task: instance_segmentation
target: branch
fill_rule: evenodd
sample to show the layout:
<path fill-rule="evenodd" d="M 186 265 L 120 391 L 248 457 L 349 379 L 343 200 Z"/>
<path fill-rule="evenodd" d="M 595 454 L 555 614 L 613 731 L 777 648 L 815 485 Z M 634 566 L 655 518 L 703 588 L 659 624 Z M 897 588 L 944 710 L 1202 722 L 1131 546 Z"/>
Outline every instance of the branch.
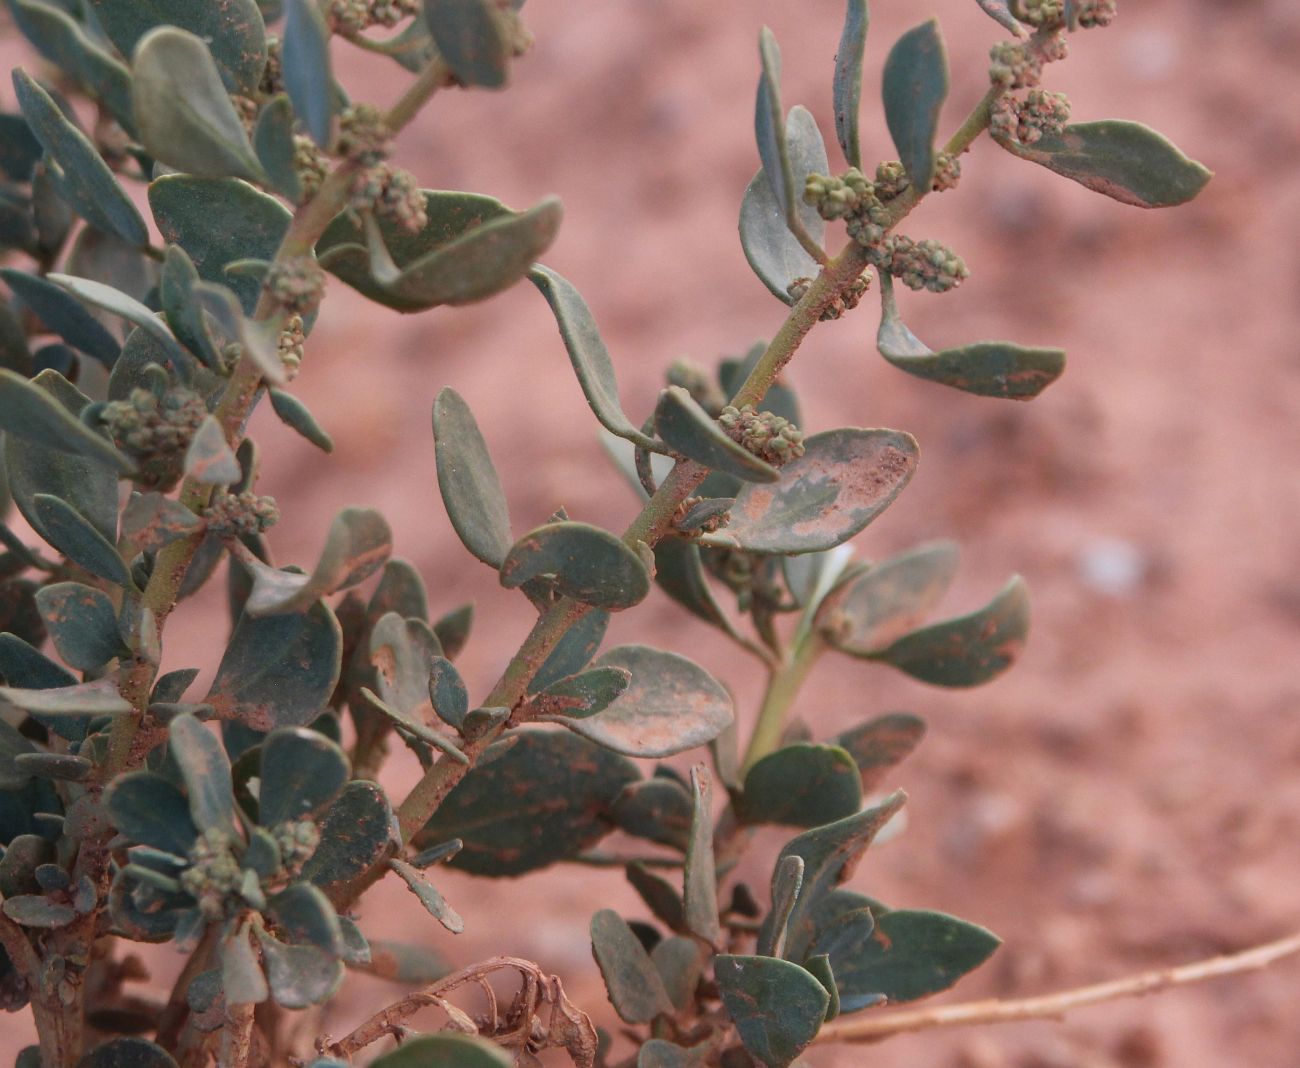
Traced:
<path fill-rule="evenodd" d="M 1216 978 L 1262 969 L 1290 956 L 1300 954 L 1300 931 L 1287 937 L 1234 954 L 1207 959 L 1195 963 L 1138 974 L 1126 978 L 1052 994 L 1016 1000 L 990 1000 L 895 1013 L 827 1026 L 817 1036 L 816 1043 L 874 1043 L 899 1034 L 935 1028 L 1059 1018 L 1069 1011 L 1087 1006 L 1133 997 L 1139 997 Z"/>

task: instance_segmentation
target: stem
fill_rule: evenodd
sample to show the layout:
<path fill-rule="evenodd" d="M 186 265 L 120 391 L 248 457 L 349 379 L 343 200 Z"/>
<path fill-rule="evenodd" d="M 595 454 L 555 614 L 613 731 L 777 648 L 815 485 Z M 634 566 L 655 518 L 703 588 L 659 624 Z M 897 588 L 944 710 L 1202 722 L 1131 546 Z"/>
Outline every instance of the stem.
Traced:
<path fill-rule="evenodd" d="M 166 1006 L 160 1016 L 155 1041 L 165 1049 L 174 1049 L 190 1011 L 187 999 L 188 988 L 192 979 L 206 968 L 212 950 L 219 938 L 220 928 L 217 924 L 209 924 L 199 944 L 188 958 L 181 972 L 174 983 Z"/>
<path fill-rule="evenodd" d="M 885 1014 L 878 1017 L 832 1024 L 822 1029 L 816 1039 L 818 1043 L 840 1042 L 853 1043 L 875 1042 L 899 1034 L 941 1027 L 1013 1022 L 1047 1018 L 1059 1018 L 1072 1009 L 1133 997 L 1143 996 L 1220 977 L 1262 969 L 1285 958 L 1300 954 L 1300 937 L 1299 933 L 1234 954 L 1207 959 L 1192 964 L 1143 973 L 1122 979 L 1047 995 L 1015 1000 L 988 1000 L 927 1009 Z"/>
<path fill-rule="evenodd" d="M 814 635 L 810 635 L 770 675 L 756 724 L 741 768 L 741 781 L 753 765 L 778 747 L 786 727 L 789 712 L 803 684 L 826 646 Z"/>
<path fill-rule="evenodd" d="M 248 1065 L 251 1053 L 254 1018 L 254 1004 L 237 1004 L 227 1006 L 225 1025 L 222 1032 L 220 1050 L 217 1062 L 218 1068 L 244 1068 Z"/>

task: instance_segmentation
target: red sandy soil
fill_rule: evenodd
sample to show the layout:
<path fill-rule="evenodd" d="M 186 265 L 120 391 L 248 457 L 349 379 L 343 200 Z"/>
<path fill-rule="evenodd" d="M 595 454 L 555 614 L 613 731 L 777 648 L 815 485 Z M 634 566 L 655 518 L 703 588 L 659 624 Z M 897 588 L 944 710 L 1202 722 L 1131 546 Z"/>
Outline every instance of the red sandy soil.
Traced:
<path fill-rule="evenodd" d="M 1052 70 L 1048 86 L 1071 94 L 1076 119 L 1123 117 L 1147 121 L 1218 172 L 1197 203 L 1168 213 L 1129 209 L 978 143 L 958 192 L 929 200 L 906 229 L 954 243 L 974 272 L 961 291 L 941 298 L 903 293 L 910 325 L 935 347 L 992 336 L 1066 347 L 1072 362 L 1063 380 L 1030 406 L 972 398 L 903 376 L 876 357 L 872 304 L 815 331 L 789 376 L 802 393 L 810 431 L 848 424 L 905 428 L 919 437 L 924 461 L 909 490 L 857 543 L 875 557 L 939 535 L 960 539 L 966 555 L 949 607 L 958 612 L 984 602 L 1015 571 L 1034 591 L 1034 632 L 1021 664 L 997 683 L 972 692 L 942 692 L 849 660 L 827 660 L 797 709 L 821 736 L 888 709 L 911 709 L 929 718 L 930 737 L 890 783 L 910 792 L 908 831 L 867 858 L 853 885 L 898 906 L 942 908 L 993 928 L 1007 943 L 990 964 L 943 999 L 1030 995 L 1241 948 L 1299 926 L 1300 684 L 1293 671 L 1300 638 L 1300 291 L 1300 109 L 1300 7 L 1287 0 L 1128 0 L 1115 28 L 1074 37 L 1074 59 Z M 776 330 L 784 313 L 746 268 L 734 230 L 740 194 L 757 165 L 750 127 L 758 26 L 770 24 L 784 48 L 786 102 L 807 104 L 830 136 L 829 80 L 842 6 L 829 0 L 703 4 L 690 0 L 535 0 L 526 11 L 538 41 L 507 94 L 445 94 L 403 139 L 400 157 L 429 186 L 483 190 L 521 208 L 552 192 L 564 198 L 567 220 L 547 261 L 583 290 L 615 355 L 625 405 L 635 418 L 649 409 L 667 363 L 679 354 L 710 362 Z M 330 516 L 347 504 L 378 506 L 393 521 L 399 553 L 419 563 L 439 612 L 472 598 L 480 614 L 462 666 L 475 694 L 485 693 L 527 627 L 529 613 L 456 543 L 437 496 L 428 412 L 439 387 L 452 384 L 480 415 L 521 530 L 563 505 L 573 517 L 622 528 L 634 500 L 604 458 L 545 305 L 529 285 L 474 308 L 400 318 L 333 284 L 298 389 L 338 444 L 327 461 L 260 412 L 252 429 L 264 446 L 263 491 L 278 495 L 286 516 L 271 538 L 280 562 L 311 562 Z M 1077 1013 L 1066 1021 L 907 1037 L 867 1050 L 815 1047 L 809 1065 L 887 1068 L 1298 1068 L 1300 961 L 1266 973 Z M 607 1025 L 613 1025 L 587 945 L 587 919 L 598 904 L 640 913 L 619 874 L 562 868 L 511 882 L 440 875 L 440 886 L 469 922 L 458 940 L 434 927 L 399 888 L 385 887 L 365 902 L 361 926 L 371 934 L 427 939 L 459 964 L 500 952 L 537 959 Z M 982 92 L 986 50 L 1001 32 L 968 0 L 874 4 L 868 84 L 897 33 L 932 13 L 942 16 L 954 74 L 947 116 L 954 124 Z M 657 593 L 612 631 L 688 653 L 731 684 L 747 717 L 762 685 L 748 661 Z M 194 610 L 176 615 L 169 666 L 214 662 L 219 653 Z M 339 1035 L 394 995 L 393 987 L 363 980 L 334 1007 L 325 1028 Z M 392 99 L 402 79 L 386 66 L 349 57 L 345 80 L 359 96 Z M 863 118 L 867 158 L 893 155 L 871 92 Z M 744 873 L 761 887 L 782 833 L 765 834 Z M 0 1048 L 30 1041 L 25 1016 L 4 1021 Z M 215 589 L 202 598 L 210 621 L 222 608 Z M 164 949 L 156 986 L 178 967 Z M 410 781 L 411 766 L 397 759 L 392 782 Z"/>

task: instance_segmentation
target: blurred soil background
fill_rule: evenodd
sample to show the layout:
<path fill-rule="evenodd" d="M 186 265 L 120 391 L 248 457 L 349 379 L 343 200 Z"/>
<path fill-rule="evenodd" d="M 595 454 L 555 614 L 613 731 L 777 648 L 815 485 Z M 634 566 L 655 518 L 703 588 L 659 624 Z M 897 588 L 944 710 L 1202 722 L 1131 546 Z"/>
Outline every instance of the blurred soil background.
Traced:
<path fill-rule="evenodd" d="M 810 432 L 841 425 L 902 427 L 919 437 L 924 461 L 906 494 L 856 542 L 872 558 L 939 536 L 961 541 L 964 561 L 947 609 L 982 605 L 1014 571 L 1029 579 L 1036 618 L 1023 662 L 996 684 L 970 692 L 939 691 L 846 658 L 827 657 L 797 707 L 819 737 L 892 709 L 926 716 L 930 736 L 890 782 L 910 792 L 907 832 L 870 854 L 852 885 L 896 906 L 940 908 L 993 928 L 1006 946 L 946 1000 L 1036 994 L 1242 948 L 1297 927 L 1300 878 L 1300 480 L 1300 7 L 1289 0 L 1125 0 L 1116 26 L 1071 37 L 1072 60 L 1049 69 L 1048 88 L 1069 92 L 1076 120 L 1122 116 L 1151 124 L 1218 173 L 1199 201 L 1165 213 L 1127 208 L 978 142 L 958 192 L 929 199 L 904 229 L 954 244 L 974 276 L 948 297 L 902 293 L 908 323 L 934 347 L 996 337 L 1067 348 L 1066 377 L 1028 406 L 969 397 L 897 373 L 874 352 L 875 302 L 815 331 L 791 370 Z M 625 406 L 635 420 L 650 409 L 667 363 L 679 355 L 711 363 L 776 330 L 784 311 L 747 269 L 734 229 L 741 193 L 757 166 L 751 131 L 758 27 L 771 25 L 783 48 L 785 101 L 810 107 L 833 146 L 829 82 L 843 6 L 836 0 L 702 4 L 694 0 L 533 0 L 525 12 L 538 41 L 505 93 L 443 93 L 403 137 L 398 157 L 427 186 L 488 192 L 519 208 L 553 192 L 564 198 L 567 219 L 547 261 L 583 291 L 615 357 Z M 435 614 L 473 599 L 476 631 L 460 662 L 474 695 L 486 692 L 527 630 L 531 611 L 460 548 L 438 501 L 428 413 L 439 387 L 454 385 L 482 421 L 521 532 L 563 505 L 573 517 L 622 529 L 636 501 L 605 458 L 545 303 L 527 283 L 482 306 L 403 317 L 375 307 L 334 281 L 296 388 L 337 441 L 327 460 L 260 411 L 251 430 L 264 448 L 262 490 L 278 497 L 285 517 L 269 538 L 280 563 L 311 564 L 332 515 L 349 504 L 379 507 L 428 582 Z M 1074 1014 L 1066 1021 L 906 1036 L 869 1049 L 814 1047 L 805 1060 L 817 1068 L 1196 1068 L 1300 1066 L 1300 962 L 1273 971 Z M 463 937 L 448 936 L 392 883 L 365 899 L 361 926 L 372 936 L 427 940 L 459 965 L 500 952 L 536 959 L 607 1026 L 615 1026 L 588 950 L 587 919 L 599 905 L 644 913 L 617 871 L 565 868 L 495 883 L 439 871 L 438 884 L 469 921 Z M 923 17 L 941 15 L 954 76 L 944 126 L 954 126 L 984 90 L 987 48 L 1002 32 L 968 0 L 881 0 L 873 5 L 863 122 L 865 158 L 892 157 L 875 89 L 888 44 Z M 636 639 L 690 654 L 733 687 L 743 717 L 752 716 L 763 681 L 742 654 L 658 593 L 611 628 L 610 642 Z M 169 627 L 168 667 L 216 663 L 221 643 L 204 631 L 224 612 L 219 582 Z M 408 76 L 368 56 L 340 51 L 343 79 L 357 98 L 390 101 Z M 391 985 L 359 979 L 337 1003 L 323 1027 L 338 1035 L 399 993 Z M 761 892 L 784 832 L 764 834 L 743 873 Z M 30 1041 L 26 1016 L 0 1021 L 0 1048 Z M 165 946 L 157 957 L 159 989 L 180 964 Z M 390 782 L 411 782 L 413 763 L 398 753 Z"/>

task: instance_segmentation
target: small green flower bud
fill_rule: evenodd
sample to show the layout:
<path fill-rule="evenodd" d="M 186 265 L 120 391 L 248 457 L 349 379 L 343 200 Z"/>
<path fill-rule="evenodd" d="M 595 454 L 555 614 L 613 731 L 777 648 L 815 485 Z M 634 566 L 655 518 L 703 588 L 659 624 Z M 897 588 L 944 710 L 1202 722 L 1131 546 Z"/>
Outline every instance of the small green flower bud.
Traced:
<path fill-rule="evenodd" d="M 1040 30 L 1060 27 L 1064 19 L 1064 0 L 1011 0 L 1011 13 L 1017 20 Z"/>
<path fill-rule="evenodd" d="M 292 821 L 285 821 L 271 828 L 271 833 L 276 842 L 280 852 L 284 871 L 290 876 L 297 875 L 305 863 L 315 852 L 320 842 L 320 828 L 314 821 L 307 819 Z"/>
<path fill-rule="evenodd" d="M 297 376 L 304 354 L 305 333 L 303 318 L 299 315 L 293 315 L 286 322 L 278 337 L 278 353 L 284 365 L 287 377 L 291 380 Z"/>
<path fill-rule="evenodd" d="M 137 462 L 136 484 L 144 487 L 166 491 L 178 482 L 183 472 L 184 453 L 208 410 L 199 393 L 184 387 L 167 388 L 160 396 L 151 390 L 140 388 L 133 389 L 126 400 L 108 402 L 99 412 L 99 422 L 108 429 L 115 443 Z"/>
<path fill-rule="evenodd" d="M 335 149 L 341 157 L 371 168 L 387 157 L 391 147 L 392 133 L 384 121 L 382 113 L 377 107 L 367 104 L 358 104 L 343 111 L 339 118 L 339 132 Z"/>
<path fill-rule="evenodd" d="M 1117 18 L 1117 0 L 1075 0 L 1074 8 L 1077 25 L 1083 29 L 1109 26 Z"/>
<path fill-rule="evenodd" d="M 226 910 L 227 898 L 238 890 L 242 876 L 239 864 L 233 853 L 228 833 L 218 828 L 211 828 L 199 835 L 189 853 L 190 866 L 179 875 L 180 884 L 197 902 L 205 917 L 212 921 L 222 918 Z"/>
<path fill-rule="evenodd" d="M 249 491 L 235 494 L 224 493 L 214 499 L 203 512 L 208 532 L 220 538 L 233 538 L 261 533 L 278 521 L 279 511 L 274 498 L 267 496 L 260 496 Z"/>
<path fill-rule="evenodd" d="M 715 379 L 704 367 L 684 358 L 679 358 L 670 365 L 666 375 L 667 384 L 684 388 L 701 407 L 712 416 L 716 417 L 726 403 L 726 399 Z"/>
<path fill-rule="evenodd" d="M 264 285 L 280 307 L 296 316 L 308 314 L 318 306 L 322 298 L 325 284 L 325 273 L 311 256 L 299 256 L 287 261 L 274 263 L 265 278 Z"/>
<path fill-rule="evenodd" d="M 877 197 L 882 201 L 887 201 L 901 194 L 910 184 L 910 180 L 905 169 L 900 161 L 883 161 L 877 167 L 874 186 Z"/>
<path fill-rule="evenodd" d="M 319 190 L 329 171 L 328 158 L 309 136 L 293 135 L 294 153 L 293 166 L 302 190 L 302 203 L 310 201 Z"/>
<path fill-rule="evenodd" d="M 956 187 L 961 177 L 961 166 L 959 157 L 946 153 L 940 152 L 937 158 L 935 176 L 932 187 L 933 191 L 940 192 L 950 190 Z"/>
<path fill-rule="evenodd" d="M 959 286 L 970 274 L 964 262 L 956 253 L 939 242 L 929 239 L 917 242 L 903 235 L 895 235 L 889 240 L 890 260 L 883 268 L 911 289 L 943 293 Z"/>

